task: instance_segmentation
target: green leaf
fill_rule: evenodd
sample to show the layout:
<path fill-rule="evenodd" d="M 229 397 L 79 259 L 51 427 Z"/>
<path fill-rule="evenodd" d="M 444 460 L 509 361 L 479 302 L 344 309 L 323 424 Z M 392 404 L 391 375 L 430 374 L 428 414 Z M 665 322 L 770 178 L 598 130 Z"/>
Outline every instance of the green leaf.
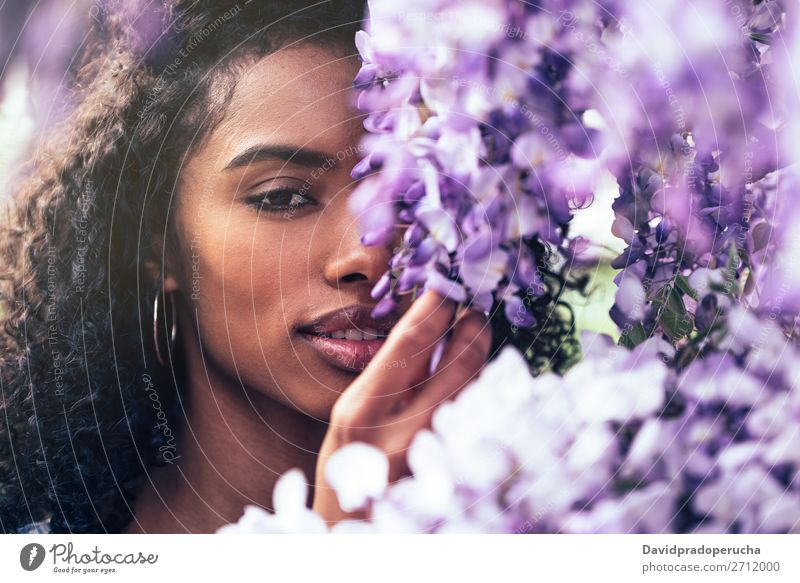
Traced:
<path fill-rule="evenodd" d="M 757 284 L 757 279 L 754 271 L 751 269 L 748 274 L 743 290 L 745 295 L 750 295 L 755 290 L 756 282 Z"/>
<path fill-rule="evenodd" d="M 740 256 L 736 244 L 732 240 L 730 247 L 730 252 L 728 258 L 726 267 L 727 269 L 727 273 L 735 273 L 739 266 Z"/>
<path fill-rule="evenodd" d="M 681 291 L 696 301 L 700 301 L 699 293 L 695 289 L 691 287 L 688 277 L 682 275 L 678 275 L 675 279 L 675 286 Z"/>
<path fill-rule="evenodd" d="M 740 257 L 737 247 L 734 241 L 732 241 L 730 247 L 730 251 L 727 262 L 724 275 L 725 279 L 725 283 L 722 289 L 716 290 L 736 298 L 738 295 L 736 285 L 736 273 L 738 272 Z M 715 289 L 712 284 L 712 289 Z"/>
<path fill-rule="evenodd" d="M 670 291 L 667 301 L 667 309 L 678 315 L 686 315 L 686 310 L 682 296 L 678 290 L 673 287 Z"/>
<path fill-rule="evenodd" d="M 752 264 L 749 252 L 746 249 L 742 248 L 738 250 L 738 253 L 742 262 L 743 266 L 751 267 Z"/>
<path fill-rule="evenodd" d="M 686 313 L 680 314 L 670 310 L 665 310 L 661 315 L 659 319 L 659 323 L 671 342 L 675 342 L 687 336 L 692 332 L 694 325 L 691 316 Z"/>
<path fill-rule="evenodd" d="M 761 33 L 752 32 L 748 34 L 748 35 L 751 40 L 765 44 L 769 45 L 772 44 L 771 37 L 765 34 Z"/>
<path fill-rule="evenodd" d="M 643 342 L 647 339 L 647 335 L 641 322 L 639 322 L 630 329 L 622 333 L 620 337 L 620 343 L 629 348 L 633 348 Z"/>
<path fill-rule="evenodd" d="M 663 306 L 667 303 L 669 294 L 671 290 L 670 286 L 667 284 L 663 286 L 658 288 L 654 287 L 650 288 L 646 296 L 648 300 L 659 306 Z"/>

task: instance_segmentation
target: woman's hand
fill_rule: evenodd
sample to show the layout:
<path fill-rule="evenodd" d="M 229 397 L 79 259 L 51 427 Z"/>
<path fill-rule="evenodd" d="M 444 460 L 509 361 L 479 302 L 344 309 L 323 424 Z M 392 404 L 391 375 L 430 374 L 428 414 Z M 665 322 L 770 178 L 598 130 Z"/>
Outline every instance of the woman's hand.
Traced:
<path fill-rule="evenodd" d="M 453 320 L 456 304 L 429 290 L 416 300 L 392 330 L 386 341 L 357 379 L 344 391 L 333 407 L 330 426 L 323 441 L 316 466 L 316 484 L 313 508 L 331 524 L 343 519 L 364 516 L 346 513 L 340 509 L 335 493 L 325 480 L 325 465 L 332 454 L 344 445 L 355 442 L 366 442 L 383 450 L 389 461 L 389 482 L 394 481 L 408 474 L 406 452 L 415 434 L 430 424 L 433 413 L 439 404 L 454 396 L 474 378 L 485 363 L 491 346 L 491 332 L 484 315 L 473 309 L 465 309 Z M 433 376 L 429 374 L 431 358 L 438 341 L 447 333 L 452 322 L 453 334 L 447 341 L 444 352 Z"/>

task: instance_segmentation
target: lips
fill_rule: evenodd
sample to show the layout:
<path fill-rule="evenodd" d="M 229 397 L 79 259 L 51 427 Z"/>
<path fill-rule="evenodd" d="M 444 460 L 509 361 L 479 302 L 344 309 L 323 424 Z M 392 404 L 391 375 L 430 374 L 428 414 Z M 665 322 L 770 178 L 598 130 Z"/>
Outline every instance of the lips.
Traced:
<path fill-rule="evenodd" d="M 370 314 L 374 306 L 362 304 L 356 304 L 325 314 L 298 328 L 298 333 L 303 341 L 308 343 L 324 361 L 338 368 L 353 372 L 360 372 L 365 368 L 383 344 L 397 320 L 396 316 L 379 319 L 372 318 Z"/>

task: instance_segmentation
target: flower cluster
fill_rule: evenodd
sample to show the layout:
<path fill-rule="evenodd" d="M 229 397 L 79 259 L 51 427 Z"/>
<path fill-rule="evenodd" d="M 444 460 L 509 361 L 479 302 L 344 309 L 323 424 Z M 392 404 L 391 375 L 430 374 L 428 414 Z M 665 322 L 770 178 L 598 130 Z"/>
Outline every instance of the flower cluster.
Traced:
<path fill-rule="evenodd" d="M 779 60 L 769 44 L 784 24 L 785 9 L 779 0 L 747 0 L 649 3 L 585 2 L 578 0 L 550 0 L 536 5 L 508 0 L 479 1 L 419 0 L 403 4 L 372 0 L 368 28 L 356 40 L 364 64 L 355 81 L 366 117 L 368 155 L 354 171 L 354 178 L 363 179 L 350 204 L 361 220 L 364 244 L 385 244 L 405 229 L 389 269 L 373 290 L 381 313 L 393 310 L 400 294 L 430 286 L 458 301 L 473 300 L 487 311 L 496 300 L 504 303 L 506 317 L 519 327 L 536 324 L 521 300 L 544 292 L 536 267 L 541 261 L 523 242 L 534 238 L 561 252 L 562 259 L 574 261 L 583 242 L 569 239 L 568 226 L 574 212 L 589 201 L 603 172 L 612 172 L 620 186 L 614 233 L 629 245 L 613 266 L 626 269 L 618 281 L 626 280 L 611 314 L 632 346 L 657 330 L 675 342 L 711 321 L 725 298 L 700 298 L 685 279 L 699 268 L 727 270 L 723 278 L 728 296 L 737 294 L 752 271 L 753 227 L 766 218 L 752 200 L 755 183 L 787 161 L 778 145 L 792 104 L 778 102 L 771 79 L 790 77 L 792 59 Z"/>
<path fill-rule="evenodd" d="M 407 455 L 413 475 L 387 486 L 388 463 L 380 451 L 364 444 L 352 444 L 334 454 L 329 477 L 346 509 L 369 508 L 370 520 L 337 523 L 333 532 L 480 532 L 503 533 L 544 532 L 641 532 L 800 532 L 800 356 L 774 324 L 762 324 L 745 310 L 732 311 L 738 325 L 726 352 L 695 362 L 680 373 L 666 367 L 673 350 L 667 341 L 651 339 L 631 351 L 602 336 L 584 336 L 586 357 L 562 378 L 550 372 L 534 380 L 520 354 L 510 347 L 482 371 L 481 376 L 454 399 L 436 410 L 431 429 L 417 434 Z M 305 508 L 306 484 L 299 470 L 283 477 L 275 493 L 275 515 L 250 506 L 239 524 L 225 527 L 221 532 L 325 532 L 324 523 Z"/>
<path fill-rule="evenodd" d="M 470 300 L 488 311 L 495 302 L 503 302 L 506 319 L 521 328 L 536 324 L 522 300 L 546 293 L 537 267 L 543 260 L 525 242 L 535 239 L 561 251 L 562 258 L 574 259 L 575 246 L 566 237 L 573 210 L 588 201 L 603 161 L 592 142 L 593 131 L 565 98 L 565 82 L 571 68 L 567 55 L 577 50 L 568 24 L 541 9 L 523 2 L 466 0 L 461 2 L 416 0 L 408 3 L 370 2 L 369 28 L 355 39 L 364 63 L 354 83 L 359 90 L 359 107 L 368 113 L 365 124 L 370 133 L 366 140 L 367 157 L 354 169 L 354 178 L 363 179 L 350 200 L 353 212 L 360 218 L 364 244 L 385 244 L 397 237 L 397 227 L 403 227 L 402 240 L 387 272 L 373 290 L 379 314 L 395 309 L 399 295 L 420 288 L 433 288 L 458 302 Z"/>
<path fill-rule="evenodd" d="M 96 19 L 100 8 L 92 5 L 91 0 L 78 0 L 69 3 L 47 0 L 33 3 L 22 0 L 7 0 L 0 5 L 0 105 L 9 87 L 7 82 L 25 83 L 30 99 L 35 121 L 43 125 L 51 125 L 59 120 L 59 116 L 68 113 L 64 106 L 70 103 L 63 86 L 68 76 L 67 71 L 75 59 L 90 18 Z"/>
<path fill-rule="evenodd" d="M 629 36 L 644 47 L 629 52 L 626 64 L 636 82 L 636 104 L 613 99 L 614 110 L 636 107 L 637 116 L 626 115 L 625 139 L 633 152 L 628 163 L 614 170 L 621 190 L 613 206 L 616 217 L 612 230 L 628 247 L 611 265 L 624 270 L 616 277 L 619 288 L 611 316 L 623 330 L 623 340 L 632 347 L 654 333 L 663 334 L 672 342 L 705 342 L 725 329 L 724 316 L 732 305 L 742 302 L 763 310 L 784 278 L 766 278 L 769 267 L 779 264 L 776 250 L 788 244 L 780 230 L 788 226 L 795 170 L 781 170 L 782 179 L 773 173 L 797 161 L 796 154 L 783 145 L 795 108 L 787 90 L 791 84 L 798 95 L 790 57 L 795 48 L 787 47 L 786 39 L 797 35 L 793 25 L 784 30 L 787 17 L 794 26 L 798 13 L 785 10 L 780 2 L 706 2 L 692 3 L 672 2 L 657 19 L 640 2 L 625 9 L 624 20 Z M 609 37 L 609 44 L 625 42 L 619 34 Z M 792 306 L 788 300 L 778 312 L 783 316 Z"/>

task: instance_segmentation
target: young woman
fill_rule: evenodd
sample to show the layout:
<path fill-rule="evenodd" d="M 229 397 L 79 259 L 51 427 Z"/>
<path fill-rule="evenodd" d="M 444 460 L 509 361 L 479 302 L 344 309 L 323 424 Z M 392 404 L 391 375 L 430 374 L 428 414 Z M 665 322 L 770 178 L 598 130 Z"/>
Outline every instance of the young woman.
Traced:
<path fill-rule="evenodd" d="M 2 238 L 3 318 L 0 430 L 0 529 L 5 532 L 210 532 L 237 519 L 248 502 L 269 508 L 274 481 L 289 468 L 301 467 L 314 487 L 309 503 L 332 523 L 344 517 L 322 476 L 328 455 L 351 440 L 373 443 L 389 454 L 393 481 L 407 474 L 404 452 L 415 432 L 429 423 L 434 407 L 462 389 L 504 341 L 517 342 L 533 364 L 547 358 L 557 366 L 571 357 L 568 320 L 554 315 L 561 281 L 544 267 L 549 293 L 531 306 L 543 325 L 531 334 L 511 333 L 507 320 L 453 304 L 432 292 L 404 302 L 397 316 L 373 320 L 370 291 L 387 267 L 392 247 L 364 247 L 346 201 L 354 186 L 349 173 L 361 156 L 362 118 L 353 106 L 352 81 L 359 67 L 353 39 L 364 13 L 363 2 L 126 1 L 100 3 L 92 9 L 92 26 L 74 70 L 75 111 L 38 157 L 13 200 L 14 208 Z M 446 333 L 450 337 L 435 373 L 428 372 L 435 344 Z"/>

